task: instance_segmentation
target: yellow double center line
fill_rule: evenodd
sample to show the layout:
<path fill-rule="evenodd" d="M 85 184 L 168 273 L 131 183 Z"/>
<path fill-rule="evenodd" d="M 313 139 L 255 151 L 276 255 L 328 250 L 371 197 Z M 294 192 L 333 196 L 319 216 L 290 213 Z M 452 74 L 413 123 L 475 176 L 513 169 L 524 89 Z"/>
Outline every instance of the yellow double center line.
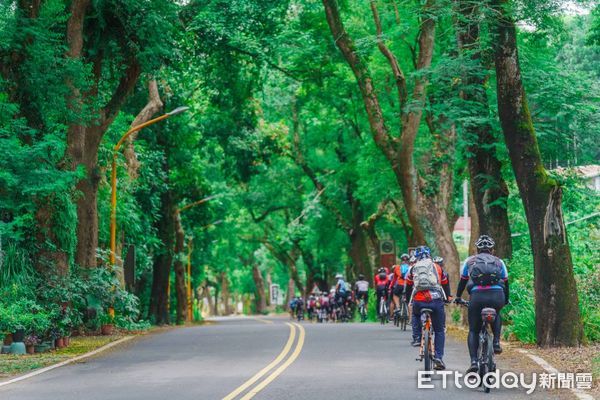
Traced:
<path fill-rule="evenodd" d="M 288 340 L 282 351 L 272 362 L 221 400 L 233 400 L 241 393 L 248 389 L 277 366 L 280 365 L 276 369 L 261 382 L 248 391 L 240 400 L 247 400 L 251 399 L 275 379 L 296 360 L 300 353 L 304 344 L 305 332 L 304 328 L 300 325 L 295 323 L 285 323 L 290 327 L 290 332 Z M 285 362 L 281 363 L 288 355 L 294 343 L 296 336 L 296 327 L 299 332 L 295 349 L 290 356 Z"/>

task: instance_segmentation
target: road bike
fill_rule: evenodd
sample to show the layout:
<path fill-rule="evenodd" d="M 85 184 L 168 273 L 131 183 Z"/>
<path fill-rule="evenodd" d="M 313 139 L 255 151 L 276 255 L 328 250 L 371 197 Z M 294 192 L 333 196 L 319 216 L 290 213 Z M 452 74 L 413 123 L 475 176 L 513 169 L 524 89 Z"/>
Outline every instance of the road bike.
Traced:
<path fill-rule="evenodd" d="M 397 316 L 399 322 L 398 326 L 404 331 L 406 331 L 409 318 L 408 307 L 405 299 L 402 295 L 400 302 L 400 306 L 399 310 L 397 310 L 395 317 Z"/>
<path fill-rule="evenodd" d="M 364 298 L 361 298 L 359 302 L 359 306 L 358 307 L 361 320 L 361 322 L 365 322 L 367 318 L 367 311 L 365 302 Z"/>
<path fill-rule="evenodd" d="M 423 308 L 420 310 L 421 314 L 421 341 L 419 354 L 419 358 L 415 359 L 418 361 L 424 361 L 424 371 L 429 372 L 433 371 L 434 348 L 434 335 L 432 327 L 432 322 L 431 315 L 434 310 L 427 308 Z"/>
<path fill-rule="evenodd" d="M 486 375 L 490 372 L 494 372 L 496 369 L 493 346 L 493 324 L 497 317 L 497 311 L 493 308 L 483 308 L 481 312 L 482 324 L 481 330 L 479 334 L 479 343 L 477 357 L 478 372 L 477 372 L 481 379 L 481 383 L 484 389 L 485 393 L 489 393 L 492 383 L 488 380 L 493 379 L 488 376 L 486 380 Z M 457 299 L 457 303 L 462 305 L 468 307 L 470 303 L 461 299 Z"/>
<path fill-rule="evenodd" d="M 388 321 L 389 316 L 388 313 L 387 303 L 385 295 L 381 295 L 379 299 L 379 318 L 382 325 L 386 324 Z"/>

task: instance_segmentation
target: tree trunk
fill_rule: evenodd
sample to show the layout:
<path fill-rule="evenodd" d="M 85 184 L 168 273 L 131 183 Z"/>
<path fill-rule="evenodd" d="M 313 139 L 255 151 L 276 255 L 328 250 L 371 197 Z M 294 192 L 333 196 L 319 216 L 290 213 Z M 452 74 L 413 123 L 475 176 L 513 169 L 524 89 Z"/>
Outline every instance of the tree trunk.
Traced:
<path fill-rule="evenodd" d="M 187 296 L 185 262 L 186 257 L 185 250 L 185 234 L 182 226 L 179 212 L 175 211 L 173 219 L 174 219 L 174 234 L 175 238 L 174 257 L 175 284 L 177 304 L 176 313 L 176 324 L 183 324 L 186 319 L 187 313 Z"/>
<path fill-rule="evenodd" d="M 73 170 L 83 166 L 87 176 L 77 185 L 77 189 L 83 194 L 77 203 L 77 211 L 78 217 L 76 263 L 84 267 L 93 267 L 97 266 L 96 257 L 96 252 L 98 245 L 98 230 L 97 191 L 100 178 L 97 164 L 98 160 L 98 151 L 103 135 L 111 124 L 136 84 L 141 72 L 140 64 L 133 57 L 124 61 L 125 67 L 123 73 L 116 88 L 105 105 L 98 109 L 94 120 L 87 120 L 78 119 L 69 123 L 67 134 L 67 151 Z M 91 0 L 72 0 L 70 4 L 70 16 L 67 23 L 67 33 L 66 37 L 68 47 L 67 56 L 72 59 L 90 63 L 84 50 L 85 40 L 85 18 Z M 75 85 L 69 78 L 66 85 L 70 88 L 68 103 L 74 115 L 80 115 L 84 104 L 96 102 L 101 84 L 103 60 L 101 54 L 95 54 L 96 59 L 92 60 L 95 79 L 92 89 L 83 94 Z"/>
<path fill-rule="evenodd" d="M 140 111 L 132 123 L 130 127 L 131 129 L 148 121 L 163 107 L 163 103 L 160 97 L 156 79 L 150 79 L 148 82 L 148 102 L 144 108 Z M 125 156 L 129 176 L 133 179 L 137 178 L 138 174 L 138 170 L 140 165 L 134 149 L 134 143 L 137 133 L 133 133 L 127 140 L 125 148 L 123 152 Z"/>
<path fill-rule="evenodd" d="M 433 154 L 426 169 L 427 179 L 419 176 L 419 206 L 422 210 L 421 213 L 426 215 L 431 224 L 435 239 L 435 244 L 439 253 L 445 260 L 445 265 L 450 277 L 454 282 L 458 282 L 459 277 L 460 261 L 457 248 L 453 236 L 453 229 L 455 222 L 452 200 L 453 196 L 454 152 L 456 140 L 456 128 L 444 115 L 434 118 L 431 114 L 428 118 L 428 125 L 433 138 Z"/>
<path fill-rule="evenodd" d="M 494 0 L 497 18 L 494 22 L 496 38 L 495 59 L 499 116 L 505 140 L 527 217 L 534 260 L 536 324 L 537 343 L 544 347 L 561 345 L 574 346 L 582 343 L 583 331 L 578 304 L 578 297 L 569 244 L 562 211 L 562 189 L 556 181 L 549 177 L 543 165 L 523 85 L 518 55 L 515 23 L 506 8 L 508 0 Z"/>
<path fill-rule="evenodd" d="M 169 307 L 169 294 L 168 292 L 170 272 L 173 259 L 173 252 L 175 223 L 173 218 L 175 209 L 172 198 L 171 192 L 167 190 L 161 196 L 161 209 L 160 218 L 156 227 L 159 237 L 163 245 L 157 251 L 153 265 L 153 277 L 150 308 L 150 315 L 154 320 L 157 325 L 170 324 Z"/>
<path fill-rule="evenodd" d="M 486 90 L 487 73 L 481 62 L 481 52 L 479 36 L 479 23 L 481 12 L 477 3 L 469 0 L 456 0 L 457 14 L 455 21 L 458 45 L 461 53 L 471 61 L 463 72 L 463 86 L 461 95 L 464 101 L 468 103 L 474 118 L 470 118 L 471 122 L 465 123 L 465 128 L 470 156 L 468 160 L 468 166 L 475 208 L 479 223 L 479 232 L 489 235 L 494 238 L 496 245 L 495 251 L 497 256 L 504 258 L 512 258 L 512 247 L 511 234 L 507 212 L 508 187 L 502 176 L 502 165 L 497 157 L 495 148 L 497 141 L 493 134 L 491 125 L 489 121 L 489 108 Z"/>
<path fill-rule="evenodd" d="M 221 295 L 222 301 L 224 308 L 224 315 L 231 315 L 232 313 L 230 302 L 230 298 L 229 283 L 227 274 L 224 270 L 221 274 L 221 288 L 222 286 Z M 265 305 L 266 308 L 266 302 Z"/>
<path fill-rule="evenodd" d="M 255 297 L 256 311 L 259 315 L 266 311 L 266 296 L 264 282 L 261 272 L 257 264 L 253 262 L 252 269 L 253 277 L 255 285 Z"/>

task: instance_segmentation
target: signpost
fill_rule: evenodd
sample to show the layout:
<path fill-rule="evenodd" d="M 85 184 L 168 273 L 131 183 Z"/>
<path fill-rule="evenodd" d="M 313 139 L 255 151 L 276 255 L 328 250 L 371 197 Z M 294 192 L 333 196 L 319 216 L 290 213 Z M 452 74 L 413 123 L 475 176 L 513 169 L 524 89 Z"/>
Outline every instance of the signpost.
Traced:
<path fill-rule="evenodd" d="M 280 286 L 277 284 L 271 284 L 270 287 L 270 301 L 272 305 L 282 305 L 283 303 L 283 298 L 281 295 Z"/>

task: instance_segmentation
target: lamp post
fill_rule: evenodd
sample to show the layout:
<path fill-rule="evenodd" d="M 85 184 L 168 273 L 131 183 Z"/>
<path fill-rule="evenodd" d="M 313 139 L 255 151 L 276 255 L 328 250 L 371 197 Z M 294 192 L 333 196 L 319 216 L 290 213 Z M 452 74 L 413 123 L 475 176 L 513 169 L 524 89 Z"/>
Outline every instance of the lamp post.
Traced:
<path fill-rule="evenodd" d="M 189 109 L 189 107 L 179 107 L 169 112 L 130 129 L 125 133 L 113 148 L 113 154 L 111 176 L 111 213 L 110 236 L 110 261 L 111 265 L 115 265 L 116 245 L 116 217 L 117 195 L 117 186 L 116 161 L 118 152 L 124 142 L 131 134 L 162 120 L 181 113 Z"/>

